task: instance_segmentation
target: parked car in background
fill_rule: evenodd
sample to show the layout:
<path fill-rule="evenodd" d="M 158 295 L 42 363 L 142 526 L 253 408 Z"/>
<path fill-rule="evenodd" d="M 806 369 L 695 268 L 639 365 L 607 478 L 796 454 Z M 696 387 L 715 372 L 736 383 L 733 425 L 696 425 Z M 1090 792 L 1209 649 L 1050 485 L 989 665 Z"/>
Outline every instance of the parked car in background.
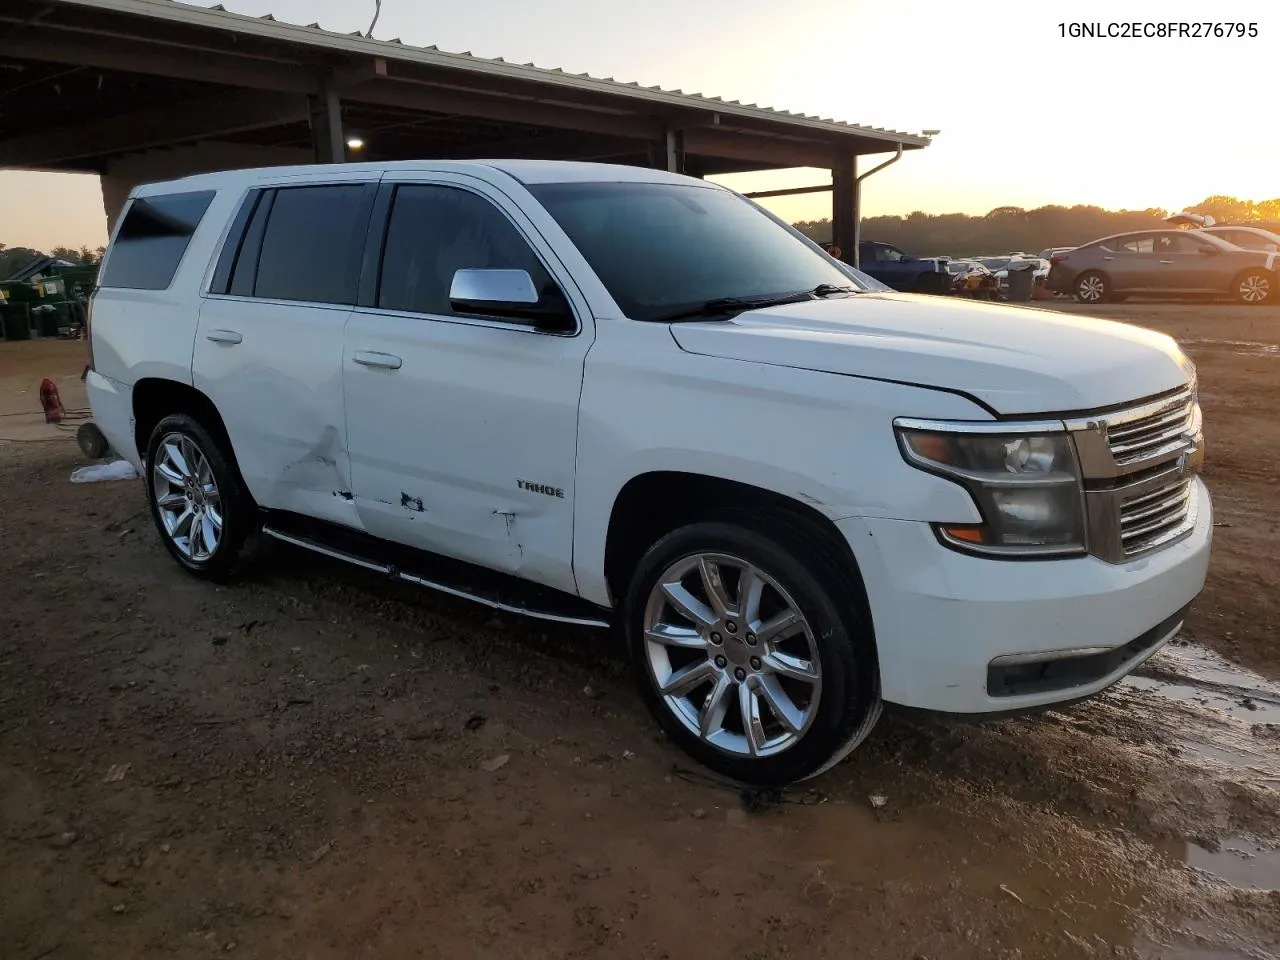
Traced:
<path fill-rule="evenodd" d="M 859 269 L 898 291 L 936 294 L 949 293 L 952 286 L 951 276 L 946 267 L 949 258 L 919 258 L 891 244 L 872 241 L 859 242 Z"/>
<path fill-rule="evenodd" d="M 969 296 L 978 299 L 996 299 L 998 292 L 998 285 L 995 275 L 981 263 L 975 260 L 950 259 L 945 266 L 952 279 L 952 292 L 959 295 Z"/>
<path fill-rule="evenodd" d="M 620 165 L 511 160 L 281 167 L 210 174 L 134 188 L 112 236 L 93 301 L 86 385 L 95 420 L 112 448 L 137 469 L 157 536 L 182 570 L 211 581 L 234 575 L 242 550 L 261 536 L 351 563 L 368 572 L 559 624 L 617 628 L 642 697 L 674 744 L 736 781 L 777 784 L 815 776 L 844 759 L 873 729 L 884 702 L 963 714 L 1004 713 L 1077 700 L 1104 691 L 1169 642 L 1205 581 L 1213 532 L 1194 364 L 1169 336 L 1123 324 L 864 288 L 807 237 L 732 191 L 692 177 Z"/>
<path fill-rule="evenodd" d="M 1053 258 L 1048 284 L 1052 291 L 1070 293 L 1083 303 L 1117 302 L 1131 295 L 1166 296 L 1199 295 L 1227 295 L 1245 304 L 1259 304 L 1269 299 L 1280 286 L 1277 270 L 1280 254 L 1255 250 L 1245 250 L 1202 230 L 1169 229 L 1134 232 L 1103 238 Z"/>
<path fill-rule="evenodd" d="M 1217 225 L 1201 229 L 1203 232 L 1218 237 L 1236 246 L 1246 249 L 1274 252 L 1280 251 L 1280 234 L 1256 227 L 1245 225 Z"/>
<path fill-rule="evenodd" d="M 1051 247 L 1039 252 L 1038 258 L 1047 261 L 1051 261 L 1053 257 L 1066 253 L 1075 248 L 1073 247 Z"/>

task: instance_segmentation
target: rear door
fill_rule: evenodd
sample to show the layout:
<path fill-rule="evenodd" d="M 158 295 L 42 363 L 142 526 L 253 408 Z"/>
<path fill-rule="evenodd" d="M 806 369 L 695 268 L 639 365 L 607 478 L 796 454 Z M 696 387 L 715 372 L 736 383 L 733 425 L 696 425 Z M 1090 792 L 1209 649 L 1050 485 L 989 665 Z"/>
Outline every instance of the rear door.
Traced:
<path fill-rule="evenodd" d="M 356 301 L 363 247 L 378 174 L 316 178 L 297 177 L 248 192 L 215 267 L 201 312 L 193 359 L 193 384 L 213 400 L 224 420 L 244 479 L 259 505 L 359 527 L 352 501 L 341 377 L 344 326 Z"/>
<path fill-rule="evenodd" d="M 1156 235 L 1152 233 L 1126 235 L 1115 239 L 1113 253 L 1104 255 L 1104 268 L 1112 280 L 1115 291 L 1149 290 L 1160 289 L 1162 281 L 1161 268 L 1156 251 Z"/>

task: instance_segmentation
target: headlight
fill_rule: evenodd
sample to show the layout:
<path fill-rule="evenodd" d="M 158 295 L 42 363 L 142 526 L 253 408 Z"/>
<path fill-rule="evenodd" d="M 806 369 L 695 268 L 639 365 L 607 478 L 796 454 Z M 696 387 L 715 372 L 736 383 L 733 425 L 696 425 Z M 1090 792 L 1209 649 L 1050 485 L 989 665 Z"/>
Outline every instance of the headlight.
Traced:
<path fill-rule="evenodd" d="M 900 420 L 895 425 L 901 450 L 910 464 L 966 486 L 984 519 L 982 524 L 935 524 L 940 538 L 958 549 L 991 555 L 1026 556 L 1076 555 L 1086 551 L 1082 485 L 1074 448 L 1065 430 L 1055 425 L 1027 425 L 1027 432 L 973 432 L 986 425 L 930 423 Z"/>

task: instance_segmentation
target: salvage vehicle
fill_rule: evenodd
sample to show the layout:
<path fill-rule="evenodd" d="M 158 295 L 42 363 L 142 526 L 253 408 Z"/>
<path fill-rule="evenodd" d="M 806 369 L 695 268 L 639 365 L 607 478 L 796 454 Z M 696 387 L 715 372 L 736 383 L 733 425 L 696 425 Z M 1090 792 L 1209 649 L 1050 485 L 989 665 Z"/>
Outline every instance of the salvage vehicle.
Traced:
<path fill-rule="evenodd" d="M 1089 304 L 1120 301 L 1130 296 L 1229 296 L 1242 304 L 1257 305 L 1266 302 L 1280 286 L 1280 253 L 1243 249 L 1203 230 L 1159 229 L 1122 234 L 1100 239 L 1053 258 L 1047 286 L 1055 292 L 1072 293 L 1078 301 Z"/>
<path fill-rule="evenodd" d="M 920 258 L 890 244 L 865 240 L 858 244 L 859 258 L 859 269 L 898 291 L 934 294 L 943 294 L 951 291 L 951 278 L 947 268 L 948 257 Z"/>
<path fill-rule="evenodd" d="M 1127 325 L 1021 308 L 868 289 L 810 239 L 737 192 L 694 178 L 620 165 L 508 160 L 325 165 L 214 173 L 136 188 L 118 220 L 91 305 L 87 387 L 95 420 L 112 447 L 139 470 L 159 539 L 184 571 L 213 581 L 234 575 L 249 542 L 277 540 L 396 579 L 565 626 L 613 628 L 629 652 L 642 696 L 672 741 L 706 766 L 742 782 L 778 784 L 815 776 L 845 758 L 871 731 L 885 702 L 972 716 L 1046 707 L 1100 693 L 1174 637 L 1204 582 L 1212 535 L 1211 500 L 1199 475 L 1203 447 L 1195 368 L 1170 337 Z"/>
<path fill-rule="evenodd" d="M 947 261 L 946 268 L 952 279 L 952 293 L 975 298 L 993 300 L 998 298 L 999 286 L 996 276 L 981 263 L 975 260 L 952 260 Z"/>

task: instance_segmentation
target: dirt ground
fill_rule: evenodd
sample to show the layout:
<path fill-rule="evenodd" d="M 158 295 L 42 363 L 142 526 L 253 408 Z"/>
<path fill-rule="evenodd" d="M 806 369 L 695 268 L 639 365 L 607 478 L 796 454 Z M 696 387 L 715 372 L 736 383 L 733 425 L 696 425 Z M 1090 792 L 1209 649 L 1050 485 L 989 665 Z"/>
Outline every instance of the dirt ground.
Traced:
<path fill-rule="evenodd" d="M 187 578 L 160 547 L 137 481 L 76 485 L 68 477 L 84 461 L 72 439 L 75 423 L 47 427 L 38 413 L 39 379 L 56 375 L 68 408 L 83 411 L 81 343 L 0 343 L 0 958 L 11 960 L 233 956 L 309 958 L 825 958 L 1264 958 L 1280 954 L 1280 676 L 1277 525 L 1280 521 L 1280 308 L 1147 304 L 1096 311 L 1174 333 L 1200 366 L 1217 528 L 1211 578 L 1179 642 L 1109 694 L 1060 712 L 976 724 L 892 711 L 853 759 L 799 790 L 745 794 L 706 778 L 655 732 L 609 636 L 506 618 L 281 548 L 261 551 L 250 575 L 226 587 Z"/>

